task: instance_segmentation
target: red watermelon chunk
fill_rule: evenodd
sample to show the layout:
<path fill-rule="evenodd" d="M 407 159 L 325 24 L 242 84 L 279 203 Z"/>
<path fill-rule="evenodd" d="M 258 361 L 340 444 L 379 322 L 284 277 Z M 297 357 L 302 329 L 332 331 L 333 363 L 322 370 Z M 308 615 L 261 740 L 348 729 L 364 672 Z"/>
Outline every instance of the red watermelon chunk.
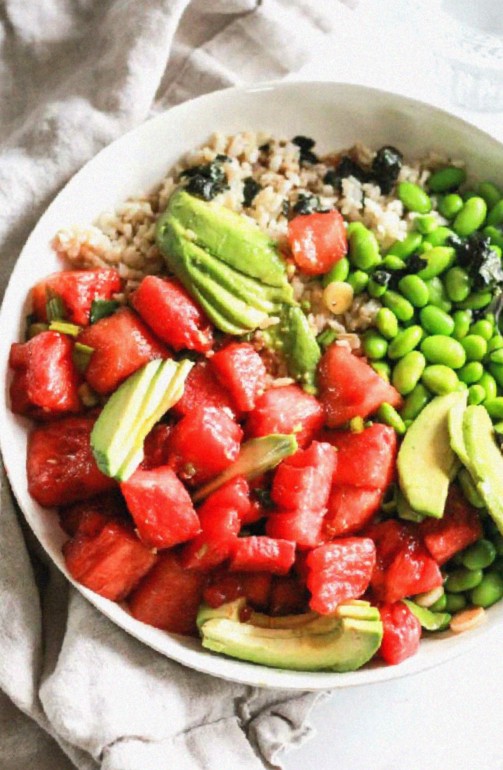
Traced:
<path fill-rule="evenodd" d="M 389 426 L 376 423 L 360 432 L 339 431 L 331 433 L 327 431 L 323 436 L 336 447 L 338 460 L 336 469 L 333 479 L 333 484 L 337 486 L 351 486 L 382 490 L 386 489 L 393 479 L 397 449 L 397 443 L 396 432 Z"/>
<path fill-rule="evenodd" d="M 387 402 L 396 408 L 401 406 L 401 398 L 398 392 L 369 366 L 365 360 L 354 355 L 345 347 L 334 344 L 327 349 L 320 362 L 318 373 L 320 392 L 320 399 L 325 411 L 327 426 L 337 428 L 356 416 L 366 417 L 376 411 L 382 403 Z"/>
<path fill-rule="evenodd" d="M 337 462 L 337 456 L 331 444 L 313 441 L 308 449 L 299 451 L 292 456 L 282 461 L 275 472 L 271 494 L 272 499 L 280 508 L 294 510 L 309 508 L 313 510 L 320 510 L 326 507 Z"/>
<path fill-rule="evenodd" d="M 328 540 L 338 536 L 358 533 L 370 520 L 379 508 L 381 503 L 382 493 L 380 489 L 370 489 L 362 487 L 344 486 L 333 486 L 328 503 L 328 510 L 324 520 L 323 531 Z"/>
<path fill-rule="evenodd" d="M 375 545 L 370 538 L 355 537 L 341 539 L 314 549 L 307 557 L 308 574 L 307 581 L 307 586 L 312 595 L 309 604 L 310 608 L 320 614 L 329 614 L 335 611 L 338 605 L 346 601 L 358 598 L 364 594 L 369 585 L 376 559 Z"/>
<path fill-rule="evenodd" d="M 426 518 L 418 527 L 427 548 L 438 564 L 442 565 L 450 559 L 457 553 L 483 537 L 483 531 L 479 515 L 476 509 L 469 504 L 456 486 L 451 486 L 448 497 L 443 517 L 439 519 Z"/>
<path fill-rule="evenodd" d="M 172 633 L 187 635 L 197 634 L 196 621 L 198 609 L 202 599 L 202 593 L 208 577 L 203 573 L 189 570 L 182 566 L 178 557 L 174 552 L 170 551 L 159 555 L 157 562 L 129 598 L 128 604 L 131 614 L 139 621 Z"/>
<path fill-rule="evenodd" d="M 204 353 L 211 349 L 213 342 L 211 327 L 208 320 L 203 311 L 194 301 L 179 282 L 174 279 L 165 279 L 154 276 L 146 276 L 141 282 L 132 299 L 133 306 L 147 324 L 161 340 L 174 350 L 188 349 Z"/>
<path fill-rule="evenodd" d="M 419 646 L 421 635 L 421 625 L 419 621 L 406 604 L 401 602 L 393 603 L 379 603 L 379 610 L 383 626 L 383 636 L 379 652 L 382 659 L 389 665 L 395 665 L 416 653 Z"/>
<path fill-rule="evenodd" d="M 78 392 L 79 376 L 72 359 L 73 344 L 68 336 L 52 331 L 44 331 L 25 343 L 13 343 L 8 364 L 14 369 L 14 376 L 10 388 L 11 408 L 14 413 L 23 414 L 42 419 L 67 413 L 78 412 L 81 408 Z"/>
<path fill-rule="evenodd" d="M 269 613 L 274 616 L 280 616 L 300 613 L 305 612 L 308 608 L 308 602 L 309 596 L 305 585 L 295 576 L 286 575 L 288 576 L 273 576 L 269 602 Z"/>
<path fill-rule="evenodd" d="M 38 427 L 31 433 L 28 440 L 27 461 L 28 490 L 33 498 L 42 506 L 58 506 L 89 498 L 115 487 L 115 481 L 101 473 L 95 461 L 90 444 L 90 436 L 94 423 L 94 418 L 86 417 L 68 417 L 52 423 Z"/>
<path fill-rule="evenodd" d="M 48 298 L 55 295 L 62 300 L 66 320 L 77 325 L 84 326 L 88 324 L 92 304 L 94 300 L 110 300 L 113 295 L 121 291 L 121 280 L 117 270 L 101 268 L 93 270 L 73 270 L 58 272 L 46 278 L 37 284 L 31 291 L 33 311 L 38 320 L 46 323 L 47 319 L 46 305 Z"/>
<path fill-rule="evenodd" d="M 266 379 L 266 368 L 261 358 L 250 343 L 232 343 L 219 350 L 211 359 L 211 366 L 221 382 L 230 392 L 234 402 L 241 411 L 245 412 L 253 410 L 257 400 L 264 391 Z"/>
<path fill-rule="evenodd" d="M 140 539 L 148 546 L 159 549 L 167 548 L 189 540 L 198 534 L 201 529 L 198 518 L 189 495 L 183 484 L 169 467 L 162 466 L 151 470 L 138 470 L 126 481 L 120 485 L 129 510 L 134 520 Z"/>
<path fill-rule="evenodd" d="M 313 396 L 305 392 L 299 386 L 293 385 L 271 388 L 258 398 L 254 410 L 249 413 L 247 424 L 247 431 L 250 437 L 257 437 L 276 433 L 295 434 L 299 447 L 305 447 L 322 427 L 324 419 L 322 406 Z"/>
<path fill-rule="evenodd" d="M 101 394 L 108 394 L 115 390 L 124 380 L 149 361 L 155 359 L 165 359 L 171 357 L 166 348 L 159 342 L 136 314 L 128 308 L 122 308 L 111 316 L 101 319 L 91 326 L 84 329 L 78 337 L 79 342 L 92 348 L 93 352 L 85 373 L 86 380 L 95 391 Z"/>
<path fill-rule="evenodd" d="M 104 526 L 112 520 L 127 521 L 128 513 L 123 499 L 119 492 L 115 490 L 81 501 L 60 507 L 58 511 L 60 526 L 71 538 L 78 533 L 83 535 L 92 536 L 98 534 Z"/>
<path fill-rule="evenodd" d="M 241 597 L 246 597 L 248 603 L 254 608 L 260 610 L 266 610 L 268 606 L 272 578 L 271 574 L 263 572 L 235 573 L 222 572 L 212 576 L 210 585 L 205 588 L 203 594 L 204 601 L 212 607 L 216 608 L 227 602 L 233 601 Z"/>
<path fill-rule="evenodd" d="M 66 567 L 75 580 L 104 597 L 117 601 L 125 598 L 153 565 L 157 556 L 139 541 L 129 526 L 116 522 L 109 522 L 98 533 L 88 536 L 79 533 L 63 546 Z"/>
<path fill-rule="evenodd" d="M 230 571 L 262 571 L 277 574 L 286 574 L 292 566 L 295 560 L 295 543 L 285 540 L 263 536 L 239 537 L 233 545 L 229 567 Z"/>
<path fill-rule="evenodd" d="M 181 399 L 174 405 L 173 412 L 180 415 L 186 415 L 201 407 L 213 407 L 224 410 L 229 416 L 235 418 L 238 414 L 238 409 L 229 392 L 220 382 L 211 368 L 209 362 L 198 362 L 191 370 L 185 382 L 184 392 Z"/>
<path fill-rule="evenodd" d="M 144 440 L 143 451 L 144 456 L 140 466 L 143 470 L 147 470 L 168 464 L 170 451 L 169 446 L 169 441 L 172 430 L 172 426 L 164 423 L 159 423 L 151 430 Z"/>
<path fill-rule="evenodd" d="M 302 508 L 294 511 L 275 511 L 269 517 L 266 523 L 266 532 L 269 537 L 293 541 L 301 549 L 308 549 L 313 548 L 323 543 L 325 539 L 322 534 L 322 523 L 327 509 L 318 510 L 307 508 Z"/>

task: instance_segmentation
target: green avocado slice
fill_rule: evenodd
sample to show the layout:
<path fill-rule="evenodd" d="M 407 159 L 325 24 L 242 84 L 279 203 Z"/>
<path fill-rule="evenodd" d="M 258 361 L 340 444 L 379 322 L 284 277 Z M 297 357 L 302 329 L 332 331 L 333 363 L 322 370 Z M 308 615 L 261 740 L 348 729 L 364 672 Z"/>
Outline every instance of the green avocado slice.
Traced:
<path fill-rule="evenodd" d="M 482 406 L 468 406 L 463 417 L 463 436 L 466 448 L 468 463 L 467 467 L 479 493 L 499 531 L 503 535 L 503 457 L 495 439 L 494 429 L 487 410 Z"/>
<path fill-rule="evenodd" d="M 446 629 L 450 623 L 451 617 L 450 613 L 434 612 L 427 608 L 423 607 L 408 599 L 404 599 L 403 601 L 409 608 L 419 621 L 422 627 L 423 628 L 428 631 L 441 631 Z"/>
<path fill-rule="evenodd" d="M 315 390 L 315 381 L 316 369 L 321 356 L 321 351 L 317 341 L 309 325 L 306 315 L 299 307 L 285 307 L 283 312 L 281 325 L 283 330 L 281 337 L 283 344 L 283 351 L 287 359 L 289 371 L 292 377 Z"/>

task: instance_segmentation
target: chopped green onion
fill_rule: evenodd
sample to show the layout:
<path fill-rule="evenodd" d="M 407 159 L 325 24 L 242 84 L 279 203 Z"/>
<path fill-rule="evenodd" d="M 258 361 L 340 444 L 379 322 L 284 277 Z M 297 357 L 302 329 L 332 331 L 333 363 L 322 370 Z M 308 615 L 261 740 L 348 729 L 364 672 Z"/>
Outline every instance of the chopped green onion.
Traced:
<path fill-rule="evenodd" d="M 40 322 L 30 324 L 27 330 L 26 336 L 28 340 L 29 340 L 41 333 L 48 330 L 48 325 Z"/>
<path fill-rule="evenodd" d="M 120 303 L 114 300 L 93 300 L 90 312 L 90 323 L 93 324 L 100 320 L 113 314 L 120 307 Z"/>
<path fill-rule="evenodd" d="M 47 319 L 49 322 L 60 320 L 65 320 L 66 314 L 62 298 L 51 289 L 47 287 L 46 292 L 46 311 Z"/>
<path fill-rule="evenodd" d="M 328 347 L 331 344 L 337 339 L 337 334 L 335 330 L 331 328 L 325 328 L 317 337 L 317 341 L 320 346 L 324 348 Z"/>
<path fill-rule="evenodd" d="M 85 371 L 89 363 L 91 357 L 94 351 L 94 348 L 78 342 L 76 342 L 74 346 L 73 353 L 73 361 L 78 370 L 82 373 Z"/>
<path fill-rule="evenodd" d="M 51 322 L 49 326 L 49 330 L 52 331 L 60 332 L 60 333 L 75 337 L 80 333 L 81 327 L 77 325 L 68 322 L 55 320 Z"/>

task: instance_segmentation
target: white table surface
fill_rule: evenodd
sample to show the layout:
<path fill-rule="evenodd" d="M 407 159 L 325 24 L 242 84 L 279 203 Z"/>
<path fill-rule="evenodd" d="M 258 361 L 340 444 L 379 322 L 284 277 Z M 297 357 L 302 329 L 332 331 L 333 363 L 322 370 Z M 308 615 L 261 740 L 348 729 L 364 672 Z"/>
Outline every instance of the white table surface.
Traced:
<path fill-rule="evenodd" d="M 449 663 L 415 676 L 386 683 L 337 691 L 315 708 L 311 719 L 317 735 L 284 758 L 285 770 L 503 770 L 503 640 L 496 630 L 473 650 Z M 429 52 L 416 37 L 415 31 L 384 20 L 381 11 L 386 0 L 373 0 L 352 12 L 342 7 L 340 28 L 294 79 L 331 80 L 359 83 L 386 89 L 428 101 L 451 110 L 503 140 L 503 113 L 475 113 L 450 104 L 444 83 L 439 79 Z"/>

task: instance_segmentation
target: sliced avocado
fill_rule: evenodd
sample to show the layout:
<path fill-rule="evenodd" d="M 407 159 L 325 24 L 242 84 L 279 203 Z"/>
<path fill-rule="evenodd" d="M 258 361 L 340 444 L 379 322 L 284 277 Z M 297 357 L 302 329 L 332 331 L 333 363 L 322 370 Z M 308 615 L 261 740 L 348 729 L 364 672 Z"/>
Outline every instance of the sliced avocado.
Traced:
<path fill-rule="evenodd" d="M 466 467 L 462 467 L 458 473 L 457 478 L 462 491 L 465 497 L 472 506 L 479 509 L 485 508 L 485 504 L 477 489 L 476 485 Z"/>
<path fill-rule="evenodd" d="M 145 365 L 126 380 L 111 396 L 97 419 L 91 434 L 91 447 L 98 466 L 102 472 L 121 481 L 129 477 L 137 467 L 143 456 L 143 441 L 147 434 L 164 413 L 177 402 L 183 393 L 183 384 L 192 365 L 188 360 L 177 363 L 172 360 L 154 360 Z"/>
<path fill-rule="evenodd" d="M 404 602 L 409 608 L 419 621 L 422 627 L 423 628 L 428 631 L 440 631 L 446 629 L 450 623 L 451 617 L 450 613 L 435 612 L 421 606 L 410 600 L 404 599 Z"/>
<path fill-rule="evenodd" d="M 396 491 L 396 499 L 397 511 L 399 518 L 407 521 L 411 521 L 419 523 L 426 517 L 422 514 L 418 513 L 412 509 L 405 497 L 398 488 Z"/>
<path fill-rule="evenodd" d="M 168 206 L 167 212 L 175 217 L 183 227 L 194 233 L 196 243 L 232 267 L 271 286 L 282 287 L 285 282 L 286 272 L 285 265 L 271 239 L 250 219 L 216 203 L 205 202 L 180 189 L 171 196 Z M 165 224 L 164 214 L 158 223 L 158 239 L 162 241 Z"/>
<path fill-rule="evenodd" d="M 459 399 L 450 409 L 448 417 L 448 425 L 451 448 L 465 466 L 469 463 L 463 436 L 463 418 L 467 403 L 466 399 Z"/>
<path fill-rule="evenodd" d="M 315 336 L 303 311 L 298 307 L 285 307 L 282 316 L 281 324 L 284 330 L 281 336 L 283 343 L 283 351 L 287 360 L 289 372 L 291 376 L 314 389 L 315 383 L 316 369 L 321 356 L 321 351 Z"/>
<path fill-rule="evenodd" d="M 494 429 L 487 410 L 482 406 L 468 406 L 463 417 L 463 436 L 468 458 L 468 469 L 478 492 L 500 532 L 503 534 L 503 457 L 495 439 Z"/>
<path fill-rule="evenodd" d="M 398 454 L 397 464 L 400 488 L 412 511 L 439 519 L 443 516 L 449 485 L 458 470 L 458 460 L 451 447 L 448 425 L 449 411 L 454 405 L 466 403 L 467 395 L 466 391 L 457 391 L 433 399 L 422 411 L 407 431 Z"/>
<path fill-rule="evenodd" d="M 210 482 L 197 490 L 193 496 L 194 502 L 199 502 L 227 482 L 238 476 L 243 476 L 249 480 L 257 477 L 274 468 L 285 458 L 295 453 L 299 449 L 295 436 L 290 434 L 270 434 L 270 435 L 252 439 L 244 443 L 241 447 L 240 453 L 236 461 Z"/>
<path fill-rule="evenodd" d="M 233 608 L 229 614 L 221 607 L 215 611 L 203 606 L 199 612 L 198 625 L 204 647 L 218 653 L 268 666 L 296 670 L 328 670 L 340 672 L 356 670 L 370 660 L 377 651 L 382 639 L 383 629 L 378 610 L 374 608 L 370 619 L 361 619 L 362 607 L 348 604 L 342 612 L 329 616 L 319 616 L 312 613 L 305 615 L 271 619 L 276 622 L 274 626 L 257 625 L 253 623 L 254 612 L 251 616 L 251 622 L 240 622 L 239 609 Z"/>

